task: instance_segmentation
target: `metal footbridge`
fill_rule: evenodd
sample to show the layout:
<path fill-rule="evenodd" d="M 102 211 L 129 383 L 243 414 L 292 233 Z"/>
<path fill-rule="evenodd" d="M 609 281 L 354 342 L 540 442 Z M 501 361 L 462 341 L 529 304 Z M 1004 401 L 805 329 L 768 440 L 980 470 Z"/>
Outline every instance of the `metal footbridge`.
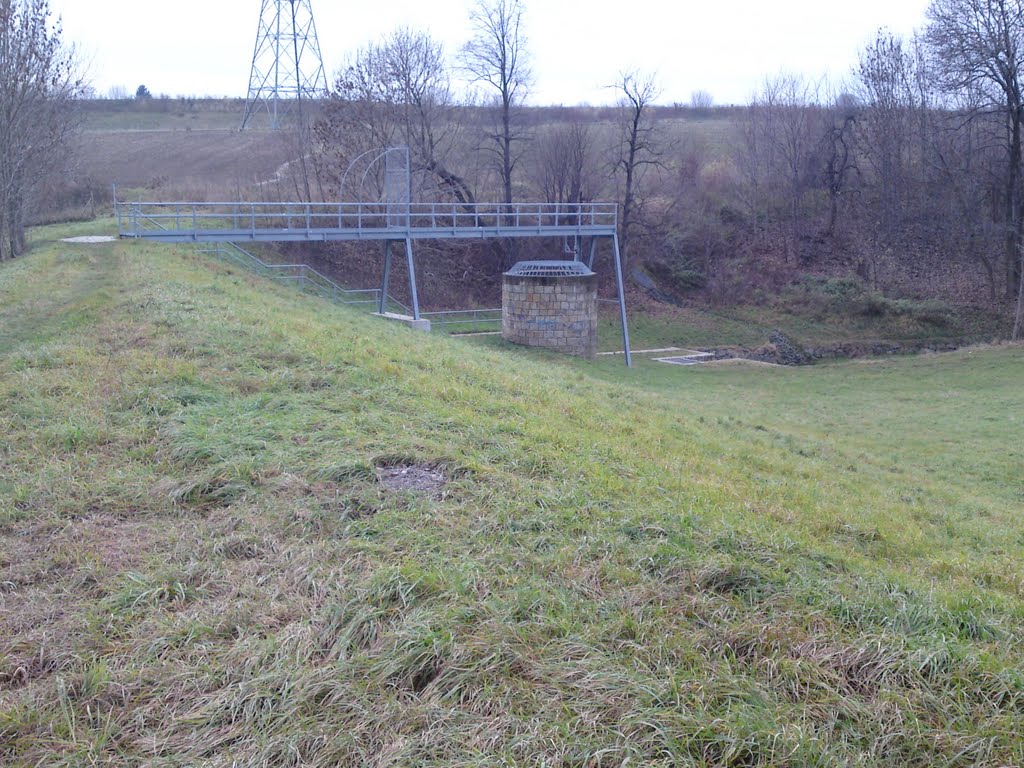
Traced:
<path fill-rule="evenodd" d="M 608 243 L 613 259 L 627 365 L 631 362 L 618 236 L 618 206 L 613 203 L 556 204 L 550 203 L 411 203 L 403 201 L 371 203 L 237 202 L 115 202 L 119 237 L 173 243 L 220 243 L 371 241 L 383 242 L 384 263 L 379 312 L 386 311 L 394 244 L 404 245 L 411 300 L 411 315 L 414 320 L 421 320 L 415 269 L 414 242 L 428 240 L 504 240 L 524 238 L 548 238 L 559 241 L 560 250 L 568 242 L 575 257 L 593 267 L 599 244 Z"/>
<path fill-rule="evenodd" d="M 496 239 L 531 237 L 614 237 L 617 230 L 617 205 L 613 203 L 590 203 L 574 205 L 541 203 L 501 204 L 410 204 L 399 210 L 388 203 L 242 203 L 118 202 L 117 212 L 120 235 L 169 242 L 236 242 L 393 240 Z"/>

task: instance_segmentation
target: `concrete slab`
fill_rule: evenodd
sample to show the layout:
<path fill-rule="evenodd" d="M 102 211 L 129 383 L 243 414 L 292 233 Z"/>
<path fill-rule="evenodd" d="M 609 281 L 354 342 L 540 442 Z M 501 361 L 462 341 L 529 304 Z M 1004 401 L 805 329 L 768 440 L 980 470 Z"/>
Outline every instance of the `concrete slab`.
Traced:
<path fill-rule="evenodd" d="M 646 349 L 632 349 L 630 354 L 650 354 L 681 351 L 681 348 L 675 347 L 664 347 L 666 348 Z M 598 352 L 596 356 L 606 356 L 623 355 L 625 351 L 620 350 L 616 351 Z"/>
<path fill-rule="evenodd" d="M 389 312 L 384 313 L 373 313 L 375 316 L 394 321 L 401 322 L 416 330 L 427 332 L 431 332 L 431 323 L 429 319 L 422 319 L 416 320 L 411 316 Z"/>

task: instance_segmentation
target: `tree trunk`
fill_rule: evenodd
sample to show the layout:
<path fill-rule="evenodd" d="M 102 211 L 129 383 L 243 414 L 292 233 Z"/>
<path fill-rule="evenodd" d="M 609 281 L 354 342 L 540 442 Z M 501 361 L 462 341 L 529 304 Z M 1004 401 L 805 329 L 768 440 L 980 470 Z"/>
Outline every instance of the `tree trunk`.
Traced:
<path fill-rule="evenodd" d="M 638 112 L 634 114 L 630 129 L 627 159 L 625 167 L 626 172 L 620 240 L 620 258 L 623 271 L 628 271 L 634 203 L 634 182 L 637 160 L 640 116 Z"/>
<path fill-rule="evenodd" d="M 10 257 L 8 251 L 8 236 L 9 226 L 7 220 L 5 205 L 0 204 L 0 262 L 6 261 Z"/>
<path fill-rule="evenodd" d="M 1007 188 L 1007 237 L 1005 245 L 1006 261 L 1006 297 L 1011 300 L 1015 298 L 1020 280 L 1020 256 L 1024 223 L 1024 203 L 1020 188 L 1020 177 L 1022 156 L 1021 133 L 1021 107 L 1014 107 L 1011 102 L 1010 116 L 1011 126 Z"/>
<path fill-rule="evenodd" d="M 513 200 L 513 191 L 512 176 L 514 163 L 512 158 L 513 142 L 511 119 L 511 95 L 504 95 L 502 103 L 502 174 L 504 202 L 508 207 L 510 216 Z M 507 270 L 517 262 L 519 257 L 519 245 L 517 240 L 511 238 L 506 240 L 502 249 L 504 253 L 504 259 L 503 270 Z M 510 224 L 514 223 L 511 217 L 508 222 Z"/>
<path fill-rule="evenodd" d="M 1011 340 L 1016 341 L 1020 339 L 1022 330 L 1022 326 L 1024 326 L 1024 276 L 1018 281 L 1018 289 L 1014 327 L 1011 336 Z M 1022 255 L 1022 260 L 1018 262 L 1019 272 L 1024 273 L 1024 255 Z"/>
<path fill-rule="evenodd" d="M 977 254 L 976 258 L 982 265 L 985 271 L 987 284 L 989 291 L 989 299 L 994 305 L 997 300 L 997 288 L 996 267 L 993 263 L 992 258 Z M 971 249 L 973 252 L 974 246 L 972 241 Z"/>
<path fill-rule="evenodd" d="M 11 214 L 11 225 L 12 241 L 11 254 L 13 258 L 22 255 L 26 250 L 27 242 L 26 237 L 25 216 L 24 201 L 18 200 Z"/>
<path fill-rule="evenodd" d="M 503 124 L 502 147 L 504 199 L 505 204 L 511 205 L 513 201 L 512 178 L 512 146 L 511 123 L 510 105 L 507 100 L 503 103 L 502 118 Z"/>

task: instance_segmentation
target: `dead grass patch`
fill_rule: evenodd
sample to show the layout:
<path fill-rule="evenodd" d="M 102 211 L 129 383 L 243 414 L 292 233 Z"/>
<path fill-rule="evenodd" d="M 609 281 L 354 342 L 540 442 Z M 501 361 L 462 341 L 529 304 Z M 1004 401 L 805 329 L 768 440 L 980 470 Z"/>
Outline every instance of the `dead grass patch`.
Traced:
<path fill-rule="evenodd" d="M 426 465 L 412 465 L 406 466 L 379 467 L 377 471 L 379 483 L 388 491 L 418 493 L 433 496 L 439 495 L 448 481 L 445 472 L 437 468 Z"/>

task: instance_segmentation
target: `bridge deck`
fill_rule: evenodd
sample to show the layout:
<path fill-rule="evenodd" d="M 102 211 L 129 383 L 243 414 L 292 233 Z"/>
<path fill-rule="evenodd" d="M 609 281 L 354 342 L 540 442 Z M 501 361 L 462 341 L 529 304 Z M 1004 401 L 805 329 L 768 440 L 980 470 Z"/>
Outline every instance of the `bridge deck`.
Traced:
<path fill-rule="evenodd" d="M 477 239 L 540 237 L 614 237 L 617 229 L 617 205 L 608 203 L 566 204 L 414 204 L 409 206 L 357 203 L 119 203 L 117 207 L 119 236 L 168 242 L 299 241 L 351 241 Z"/>

